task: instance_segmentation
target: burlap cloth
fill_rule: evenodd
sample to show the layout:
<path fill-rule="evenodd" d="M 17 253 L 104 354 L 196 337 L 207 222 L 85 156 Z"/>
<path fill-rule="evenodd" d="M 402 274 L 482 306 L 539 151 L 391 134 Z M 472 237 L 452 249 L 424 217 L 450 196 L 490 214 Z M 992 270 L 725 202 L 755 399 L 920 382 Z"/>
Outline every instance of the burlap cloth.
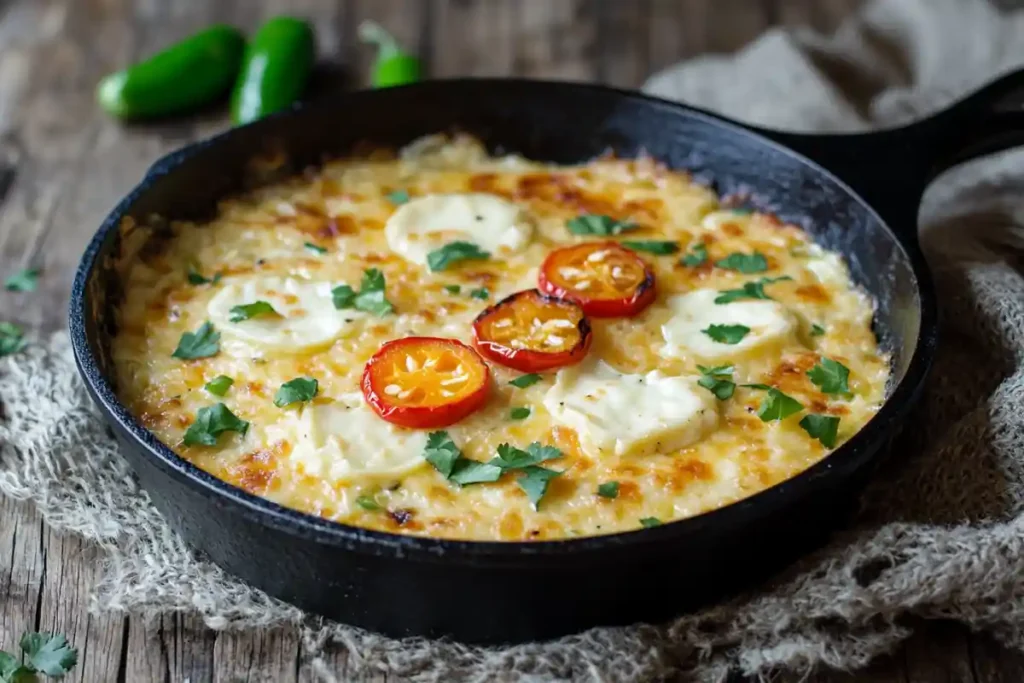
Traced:
<path fill-rule="evenodd" d="M 212 628 L 246 629 L 276 627 L 299 628 L 314 672 L 324 680 L 338 679 L 317 654 L 330 642 L 348 649 L 357 668 L 383 670 L 414 681 L 646 681 L 677 675 L 683 680 L 722 680 L 729 670 L 750 674 L 803 673 L 818 665 L 854 670 L 908 636 L 907 617 L 950 618 L 989 632 L 1010 647 L 1024 649 L 1024 282 L 1020 265 L 1024 238 L 1024 153 L 1010 153 L 957 169 L 930 188 L 923 210 L 924 241 L 939 287 L 944 316 L 943 343 L 930 386 L 902 448 L 917 455 L 899 459 L 870 489 L 855 527 L 759 592 L 661 626 L 598 629 L 554 642 L 490 649 L 418 640 L 397 641 L 310 617 L 236 581 L 194 555 L 166 525 L 126 467 L 80 384 L 63 334 L 0 364 L 0 393 L 5 419 L 0 426 L 0 492 L 35 504 L 52 528 L 81 535 L 100 545 L 106 557 L 102 581 L 95 588 L 91 609 L 153 613 L 198 612 Z M 982 0 L 883 0 L 828 39 L 804 33 L 771 32 L 732 58 L 703 58 L 652 77 L 646 89 L 764 124 L 795 129 L 850 129 L 895 122 L 939 106 L 995 74 L 1024 62 L 1024 13 L 1002 17 Z"/>

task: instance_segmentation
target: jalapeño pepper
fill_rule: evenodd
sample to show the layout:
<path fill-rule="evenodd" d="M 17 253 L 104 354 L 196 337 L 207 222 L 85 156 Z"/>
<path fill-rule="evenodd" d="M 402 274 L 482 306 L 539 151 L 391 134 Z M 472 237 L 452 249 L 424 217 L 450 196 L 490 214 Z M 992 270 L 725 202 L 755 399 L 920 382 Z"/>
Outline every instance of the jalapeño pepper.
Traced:
<path fill-rule="evenodd" d="M 374 87 L 380 88 L 406 84 L 418 81 L 421 75 L 421 65 L 420 60 L 404 51 L 393 37 L 374 21 L 364 21 L 359 28 L 359 36 L 362 41 L 377 46 L 378 50 L 377 59 L 372 71 L 371 82 Z"/>
<path fill-rule="evenodd" d="M 301 96 L 308 80 L 315 56 L 314 37 L 312 29 L 307 22 L 293 17 L 280 16 L 271 19 L 262 25 L 246 49 L 242 68 L 233 92 L 231 107 L 232 121 L 237 124 L 244 124 L 285 108 Z"/>
<path fill-rule="evenodd" d="M 245 44 L 244 36 L 235 28 L 224 25 L 214 25 L 158 53 L 135 65 L 107 76 L 98 85 L 96 95 L 98 102 L 109 114 L 128 119 L 157 117 L 198 108 L 216 99 L 229 90 L 239 69 Z"/>

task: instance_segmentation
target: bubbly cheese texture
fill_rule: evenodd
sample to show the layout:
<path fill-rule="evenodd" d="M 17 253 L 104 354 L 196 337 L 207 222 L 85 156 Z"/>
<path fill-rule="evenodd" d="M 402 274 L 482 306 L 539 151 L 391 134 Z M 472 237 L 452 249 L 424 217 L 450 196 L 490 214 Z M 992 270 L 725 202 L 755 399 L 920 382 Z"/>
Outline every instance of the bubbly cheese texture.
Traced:
<path fill-rule="evenodd" d="M 717 407 L 712 393 L 698 387 L 695 377 L 666 377 L 656 370 L 643 375 L 622 373 L 602 362 L 592 365 L 576 366 L 561 370 L 554 384 L 543 399 L 544 405 L 557 423 L 575 429 L 583 446 L 600 457 L 607 454 L 637 456 L 678 451 L 698 441 L 716 426 L 718 419 Z"/>
<path fill-rule="evenodd" d="M 263 351 L 300 352 L 328 345 L 351 330 L 351 324 L 366 314 L 352 310 L 337 310 L 333 304 L 331 283 L 323 281 L 305 281 L 293 277 L 257 276 L 226 282 L 210 300 L 207 309 L 210 320 L 224 335 L 245 342 L 247 346 Z M 244 320 L 232 321 L 232 309 L 237 306 L 249 305 L 263 300 L 273 307 L 275 313 L 258 315 Z"/>
<path fill-rule="evenodd" d="M 399 428 L 380 419 L 366 404 L 360 393 L 341 395 L 338 400 L 308 404 L 298 407 L 294 420 L 288 421 L 280 438 L 290 439 L 293 445 L 289 460 L 300 473 L 334 484 L 360 477 L 397 477 L 424 465 L 423 451 L 427 441 L 427 435 L 424 431 Z"/>
<path fill-rule="evenodd" d="M 706 362 L 714 363 L 728 361 L 750 353 L 782 348 L 795 343 L 798 325 L 796 319 L 783 304 L 772 300 L 741 300 L 728 303 L 714 303 L 720 292 L 712 289 L 702 289 L 671 297 L 665 302 L 671 317 L 660 327 L 665 341 L 662 353 L 669 357 L 684 358 L 692 356 Z M 736 344 L 717 341 L 707 331 L 714 325 L 747 327 L 749 331 Z"/>
<path fill-rule="evenodd" d="M 765 213 L 735 211 L 720 205 L 713 192 L 651 159 L 603 158 L 573 166 L 557 166 L 512 156 L 492 157 L 481 143 L 466 137 L 431 136 L 399 151 L 376 150 L 222 201 L 211 221 L 123 225 L 118 263 L 123 293 L 111 348 L 118 394 L 140 423 L 190 463 L 254 495 L 336 522 L 395 533 L 475 540 L 527 541 L 632 531 L 648 516 L 667 522 L 722 507 L 796 475 L 830 452 L 798 425 L 806 412 L 839 416 L 838 446 L 864 426 L 883 401 L 890 366 L 871 331 L 872 301 L 853 285 L 840 256 L 814 244 L 808 234 Z M 428 432 L 397 429 L 379 418 L 361 401 L 359 381 L 366 362 L 385 341 L 415 335 L 472 339 L 472 321 L 483 309 L 509 294 L 536 286 L 539 266 L 552 249 L 594 239 L 675 241 L 680 251 L 671 255 L 640 254 L 656 275 L 657 300 L 636 318 L 591 319 L 594 342 L 580 366 L 549 372 L 527 388 L 509 384 L 521 374 L 491 363 L 491 390 L 482 408 L 446 430 L 464 458 L 487 463 L 504 442 L 523 450 L 536 441 L 562 453 L 542 466 L 558 472 L 537 508 L 510 472 L 494 482 L 455 486 L 424 459 Z M 223 434 L 215 447 L 183 445 L 183 436 L 201 409 L 220 402 L 251 425 L 244 438 Z M 383 315 L 333 306 L 331 288 L 344 284 L 358 291 L 368 269 L 378 269 L 394 312 Z M 746 383 L 769 383 L 805 405 L 805 411 L 779 422 L 762 422 L 757 413 L 765 392 L 741 386 Z M 427 245 L 470 240 L 493 257 L 460 261 L 437 273 L 424 266 Z M 848 366 L 851 397 L 822 394 L 805 374 L 824 356 Z M 217 354 L 187 361 L 171 356 L 183 334 L 195 332 L 207 321 L 220 336 Z M 573 236 L 565 223 L 580 214 L 605 215 L 634 227 L 616 236 Z M 764 286 L 771 300 L 744 300 L 721 306 L 707 302 L 711 295 L 762 278 L 790 277 Z M 699 384 L 700 366 L 731 366 L 736 393 L 722 401 Z M 317 379 L 318 392 L 310 402 L 277 407 L 273 398 L 283 384 L 299 377 Z M 752 332 L 735 346 L 716 344 L 700 331 L 715 322 L 747 325 Z M 715 265 L 732 254 L 765 256 L 766 271 L 747 274 Z M 281 315 L 231 322 L 231 308 L 266 300 Z M 235 382 L 221 397 L 203 387 L 220 374 Z M 696 266 L 679 262 L 702 244 L 708 257 Z M 618 482 L 617 498 L 598 496 L 599 485 Z M 407 192 L 412 201 L 396 205 L 395 192 Z M 405 242 L 391 242 L 397 224 Z"/>
<path fill-rule="evenodd" d="M 493 195 L 477 193 L 453 193 L 449 194 L 433 194 L 412 199 L 402 205 L 387 221 L 385 232 L 389 247 L 408 261 L 427 266 L 429 253 L 451 242 L 461 241 L 473 243 L 493 256 L 502 257 L 522 250 L 529 242 L 533 229 L 527 215 L 518 205 Z"/>

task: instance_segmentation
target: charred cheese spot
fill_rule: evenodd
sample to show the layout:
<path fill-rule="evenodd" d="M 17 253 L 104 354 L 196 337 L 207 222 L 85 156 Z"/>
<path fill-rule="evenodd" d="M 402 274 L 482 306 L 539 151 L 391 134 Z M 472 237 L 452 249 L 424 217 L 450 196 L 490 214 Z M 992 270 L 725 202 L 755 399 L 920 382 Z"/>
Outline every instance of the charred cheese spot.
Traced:
<path fill-rule="evenodd" d="M 732 365 L 736 384 L 761 382 L 777 385 L 816 413 L 840 416 L 840 444 L 868 422 L 882 401 L 890 368 L 871 331 L 872 301 L 854 287 L 841 257 L 815 245 L 803 231 L 767 215 L 721 209 L 711 190 L 653 160 L 603 158 L 577 166 L 552 166 L 512 156 L 495 158 L 471 138 L 435 136 L 395 155 L 369 151 L 221 202 L 215 217 L 204 223 L 125 224 L 119 263 L 124 296 L 112 349 L 121 399 L 159 438 L 201 468 L 241 488 L 284 505 L 337 521 L 394 533 L 481 540 L 529 541 L 632 530 L 644 516 L 669 521 L 718 508 L 796 475 L 829 452 L 791 420 L 766 424 L 756 414 L 764 393 L 741 387 L 724 402 L 696 383 L 699 365 Z M 570 234 L 565 221 L 584 212 L 605 214 L 640 227 L 612 238 L 678 241 L 678 255 L 642 255 L 656 272 L 658 299 L 638 317 L 595 320 L 587 372 L 550 373 L 526 389 L 507 384 L 521 374 L 492 365 L 493 389 L 485 406 L 447 430 L 467 458 L 486 462 L 503 442 L 523 448 L 534 441 L 557 447 L 564 455 L 543 465 L 559 472 L 537 511 L 510 472 L 494 483 L 457 486 L 446 481 L 422 456 L 427 433 L 394 428 L 367 410 L 358 390 L 363 365 L 385 341 L 415 335 L 472 339 L 471 322 L 484 308 L 517 291 L 537 287 L 537 267 L 551 250 L 590 239 Z M 404 212 L 426 216 L 427 234 L 440 227 L 442 240 L 471 240 L 494 255 L 434 273 L 422 265 L 432 236 L 414 240 L 410 222 L 402 233 L 415 250 L 391 244 L 390 221 Z M 182 437 L 199 409 L 219 401 L 252 424 L 245 439 L 223 438 L 217 448 L 181 448 Z M 334 307 L 330 291 L 342 283 L 357 289 L 367 268 L 381 269 L 395 312 L 383 317 Z M 824 355 L 850 367 L 851 398 L 823 395 L 805 374 Z M 221 335 L 219 354 L 185 362 L 170 356 L 180 337 L 209 320 Z M 793 278 L 765 290 L 774 299 L 709 305 L 708 297 L 761 276 Z M 272 403 L 279 386 L 300 376 L 319 380 L 314 400 L 280 409 Z M 466 196 L 481 196 L 505 216 L 486 234 L 466 225 Z M 719 258 L 758 251 L 767 259 L 767 272 L 747 275 L 713 265 Z M 699 330 L 726 320 L 752 328 L 737 345 L 716 344 Z M 266 299 L 282 316 L 230 322 L 231 307 Z M 706 246 L 709 260 L 694 268 L 678 261 L 698 243 Z M 220 374 L 235 380 L 223 398 L 212 395 L 202 387 Z M 462 213 L 422 211 L 451 196 L 461 197 Z M 597 496 L 597 486 L 615 480 L 619 485 L 616 499 Z M 380 507 L 366 510 L 355 501 L 369 495 Z M 406 191 L 411 201 L 395 205 L 389 194 Z M 511 420 L 510 410 L 529 407 L 527 419 Z M 190 283 L 189 271 L 219 281 Z M 469 296 L 484 287 L 488 300 Z M 328 250 L 313 254 L 305 241 Z"/>

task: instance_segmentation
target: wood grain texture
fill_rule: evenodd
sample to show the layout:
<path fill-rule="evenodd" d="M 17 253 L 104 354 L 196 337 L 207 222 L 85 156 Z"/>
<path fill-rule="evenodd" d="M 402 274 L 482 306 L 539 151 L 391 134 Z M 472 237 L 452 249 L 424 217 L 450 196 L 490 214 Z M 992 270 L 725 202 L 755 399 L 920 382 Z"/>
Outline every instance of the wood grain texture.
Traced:
<path fill-rule="evenodd" d="M 323 59 L 312 87 L 314 93 L 365 83 L 374 53 L 355 39 L 356 26 L 366 18 L 382 23 L 423 60 L 432 75 L 515 75 L 605 82 L 635 88 L 648 73 L 680 59 L 704 53 L 735 51 L 773 24 L 804 25 L 831 31 L 862 0 L 218 0 L 0 0 L 0 278 L 26 265 L 43 267 L 40 291 L 30 294 L 0 293 L 0 319 L 24 324 L 38 334 L 64 325 L 67 292 L 79 254 L 103 216 L 160 154 L 227 125 L 219 107 L 173 121 L 123 127 L 105 117 L 93 106 L 93 88 L 100 76 L 214 21 L 230 22 L 250 31 L 272 14 L 286 11 L 312 19 Z M 100 567 L 100 550 L 82 541 L 50 532 L 31 505 L 0 498 L 0 649 L 13 650 L 22 631 L 39 629 L 63 632 L 80 650 L 80 664 L 66 680 L 104 683 L 311 682 L 327 680 L 382 683 L 384 674 L 351 677 L 346 653 L 340 648 L 329 651 L 318 669 L 293 630 L 241 633 L 210 631 L 196 615 L 89 615 L 87 599 Z M 906 646 L 855 675 L 819 674 L 814 681 L 1017 683 L 1024 680 L 1024 655 L 1004 650 L 990 639 L 952 624 L 923 624 Z"/>

